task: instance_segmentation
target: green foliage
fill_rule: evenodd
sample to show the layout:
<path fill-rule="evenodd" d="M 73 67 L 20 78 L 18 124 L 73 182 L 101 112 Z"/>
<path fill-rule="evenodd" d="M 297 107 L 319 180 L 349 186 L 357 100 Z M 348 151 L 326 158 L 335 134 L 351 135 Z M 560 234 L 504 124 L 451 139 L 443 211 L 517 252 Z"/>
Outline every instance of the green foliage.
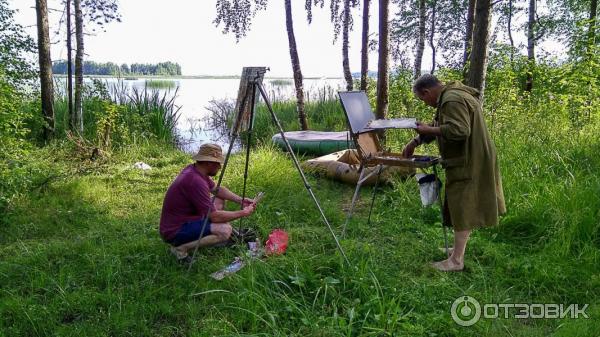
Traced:
<path fill-rule="evenodd" d="M 217 27 L 223 23 L 223 34 L 234 33 L 237 42 L 250 30 L 252 18 L 261 10 L 265 10 L 268 2 L 268 0 L 218 0 L 216 3 L 217 16 L 213 22 Z"/>
<path fill-rule="evenodd" d="M 97 145 L 105 150 L 115 149 L 129 144 L 152 140 L 156 140 L 171 144 L 177 144 L 178 140 L 176 127 L 180 108 L 174 104 L 178 91 L 161 93 L 158 89 L 152 89 L 148 87 L 128 89 L 121 81 L 115 84 L 108 84 L 100 80 L 94 80 L 89 84 L 84 84 L 84 98 L 83 103 L 84 119 L 84 132 L 81 136 L 87 141 Z M 68 130 L 68 114 L 67 99 L 64 95 L 58 95 L 55 102 L 56 134 L 59 138 L 66 137 Z"/>
<path fill-rule="evenodd" d="M 173 93 L 165 92 L 161 94 L 159 90 L 154 89 L 150 90 L 146 87 L 142 90 L 133 88 L 128 101 L 125 105 L 128 113 L 137 115 L 144 119 L 144 127 L 159 140 L 167 143 L 174 144 L 177 142 L 177 134 L 176 129 L 180 107 L 175 105 L 175 98 L 177 97 L 178 87 Z M 137 130 L 145 130 L 140 128 L 134 128 Z"/>
<path fill-rule="evenodd" d="M 24 114 L 20 112 L 20 97 L 17 93 L 15 88 L 7 83 L 0 71 L 0 210 L 2 210 L 13 197 L 20 187 L 18 182 L 16 182 L 12 179 L 14 168 L 14 159 L 25 155 L 28 145 L 24 140 L 28 130 L 24 127 L 23 122 Z"/>
<path fill-rule="evenodd" d="M 28 81 L 35 77 L 35 73 L 29 58 L 35 50 L 35 45 L 33 39 L 26 34 L 23 26 L 14 22 L 14 10 L 9 8 L 7 0 L 0 0 L 0 69 L 2 77 L 8 82 L 16 86 L 22 86 Z"/>
<path fill-rule="evenodd" d="M 22 26 L 14 22 L 14 11 L 8 8 L 7 0 L 0 0 L 0 212 L 2 212 L 23 187 L 28 185 L 26 179 L 21 179 L 21 175 L 14 172 L 22 172 L 20 162 L 27 154 L 31 146 L 26 139 L 29 135 L 28 121 L 39 120 L 23 108 L 26 97 L 25 86 L 34 76 L 33 68 L 28 58 L 34 49 L 33 40 L 26 35 Z"/>

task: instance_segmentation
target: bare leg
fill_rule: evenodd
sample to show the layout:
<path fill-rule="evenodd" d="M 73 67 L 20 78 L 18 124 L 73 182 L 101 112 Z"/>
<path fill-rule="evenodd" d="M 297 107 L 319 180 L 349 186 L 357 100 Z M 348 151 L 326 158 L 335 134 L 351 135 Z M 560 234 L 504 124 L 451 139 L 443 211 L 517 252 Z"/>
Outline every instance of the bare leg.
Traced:
<path fill-rule="evenodd" d="M 214 202 L 213 204 L 216 210 L 223 210 L 225 207 L 225 200 L 217 197 Z"/>
<path fill-rule="evenodd" d="M 466 248 L 467 243 L 471 232 L 471 230 L 466 230 L 464 231 L 455 231 L 454 240 L 454 247 L 451 256 L 446 260 L 441 261 L 433 263 L 433 267 L 441 271 L 461 271 L 464 267 L 464 256 Z"/>
<path fill-rule="evenodd" d="M 459 231 L 455 232 L 454 243 L 454 248 L 452 254 L 450 258 L 457 264 L 463 265 L 464 261 L 464 256 L 466 248 L 467 243 L 471 232 L 471 230 L 466 230 L 464 231 Z"/>
<path fill-rule="evenodd" d="M 192 241 L 176 247 L 176 250 L 184 256 L 188 255 L 188 252 L 196 248 L 196 246 L 201 247 L 205 247 L 214 245 L 228 240 L 231 234 L 232 228 L 228 222 L 223 224 L 211 224 L 211 234 L 204 237 L 198 240 Z"/>
<path fill-rule="evenodd" d="M 227 223 L 222 224 L 211 224 L 211 234 L 204 237 L 198 240 L 192 241 L 181 245 L 176 247 L 172 247 L 179 259 L 187 256 L 188 252 L 196 248 L 196 246 L 201 247 L 205 247 L 217 244 L 224 241 L 228 240 L 231 234 L 232 227 Z M 225 206 L 225 200 L 220 198 L 215 198 L 214 203 L 213 203 L 216 210 L 223 210 Z"/>

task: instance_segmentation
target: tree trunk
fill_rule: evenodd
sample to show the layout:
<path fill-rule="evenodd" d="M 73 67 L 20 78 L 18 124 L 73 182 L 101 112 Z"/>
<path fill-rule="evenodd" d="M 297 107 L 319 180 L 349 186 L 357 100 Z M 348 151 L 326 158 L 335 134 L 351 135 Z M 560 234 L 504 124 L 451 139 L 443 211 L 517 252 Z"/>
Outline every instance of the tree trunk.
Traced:
<path fill-rule="evenodd" d="M 491 0 L 477 0 L 476 7 L 475 23 L 473 31 L 472 49 L 470 53 L 468 77 L 468 85 L 477 89 L 481 92 L 481 97 L 483 97 L 485 82 L 486 70 L 488 59 L 488 47 L 491 18 Z"/>
<path fill-rule="evenodd" d="M 511 47 L 510 56 L 511 65 L 513 64 L 514 58 L 514 51 L 515 49 L 514 44 L 514 40 L 512 34 L 512 26 L 513 6 L 513 0 L 509 0 L 509 9 L 507 25 L 507 31 Z"/>
<path fill-rule="evenodd" d="M 293 27 L 291 0 L 285 0 L 286 24 L 289 46 L 291 60 L 295 85 L 297 102 L 297 112 L 300 126 L 302 130 L 308 130 L 308 125 L 304 108 L 303 76 L 302 76 L 295 38 Z"/>
<path fill-rule="evenodd" d="M 379 0 L 379 38 L 378 69 L 377 88 L 376 111 L 376 117 L 381 120 L 387 116 L 388 109 L 389 89 L 388 67 L 389 61 L 389 24 L 388 20 L 389 4 L 389 0 Z"/>
<path fill-rule="evenodd" d="M 43 137 L 46 142 L 53 137 L 55 124 L 53 104 L 53 89 L 52 66 L 50 50 L 50 46 L 47 0 L 36 0 L 37 31 L 38 35 L 38 48 L 40 75 L 41 91 L 41 106 L 45 124 L 43 130 Z"/>
<path fill-rule="evenodd" d="M 414 80 L 421 76 L 422 61 L 425 45 L 426 23 L 426 0 L 419 0 L 418 7 L 419 5 L 419 32 L 417 40 L 415 56 L 414 69 Z"/>
<path fill-rule="evenodd" d="M 360 90 L 367 91 L 368 80 L 367 82 L 368 74 L 368 50 L 369 28 L 369 14 L 370 0 L 364 0 L 363 3 L 362 33 L 361 63 L 361 77 Z"/>
<path fill-rule="evenodd" d="M 75 59 L 75 85 L 74 116 L 73 125 L 76 126 L 76 130 L 81 134 L 83 133 L 83 116 L 82 101 L 83 79 L 83 61 L 84 53 L 83 20 L 83 16 L 81 6 L 81 0 L 74 0 L 76 34 L 77 49 Z"/>
<path fill-rule="evenodd" d="M 75 124 L 73 124 L 74 120 L 73 103 L 73 80 L 72 57 L 72 45 L 71 10 L 71 0 L 66 0 L 66 19 L 67 33 L 66 37 L 67 51 L 67 83 L 68 111 L 70 129 L 74 131 L 78 130 Z"/>
<path fill-rule="evenodd" d="M 468 81 L 468 68 L 469 68 L 468 64 L 472 47 L 473 37 L 473 32 L 475 20 L 475 12 L 476 0 L 469 0 L 467 12 L 466 25 L 464 45 L 463 60 L 463 65 L 462 63 L 463 71 L 463 77 L 466 83 Z"/>
<path fill-rule="evenodd" d="M 343 26 L 342 48 L 343 58 L 343 70 L 344 76 L 346 83 L 346 90 L 350 91 L 353 90 L 353 80 L 352 75 L 350 70 L 349 59 L 349 36 L 350 14 L 350 0 L 344 0 Z"/>
<path fill-rule="evenodd" d="M 526 84 L 525 91 L 531 92 L 533 85 L 533 71 L 535 64 L 535 40 L 536 8 L 536 0 L 529 0 L 529 8 L 527 30 L 527 44 L 528 66 Z"/>
<path fill-rule="evenodd" d="M 429 73 L 433 74 L 435 70 L 436 66 L 436 50 L 434 42 L 435 29 L 437 4 L 437 0 L 433 0 L 432 3 L 432 14 L 430 30 L 429 43 L 430 47 L 432 51 L 432 65 L 431 72 Z"/>
<path fill-rule="evenodd" d="M 587 45 L 589 55 L 592 56 L 594 45 L 595 47 L 596 41 L 596 33 L 595 29 L 597 22 L 597 0 L 591 0 L 590 5 L 590 10 L 588 34 L 588 47 Z"/>

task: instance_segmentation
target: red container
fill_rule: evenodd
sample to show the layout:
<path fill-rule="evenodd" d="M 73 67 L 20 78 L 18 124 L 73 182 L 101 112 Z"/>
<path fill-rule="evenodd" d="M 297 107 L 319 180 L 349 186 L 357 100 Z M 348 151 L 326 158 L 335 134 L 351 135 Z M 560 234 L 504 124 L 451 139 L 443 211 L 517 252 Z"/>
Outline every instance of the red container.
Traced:
<path fill-rule="evenodd" d="M 268 255 L 278 255 L 282 254 L 286 251 L 288 242 L 288 234 L 284 230 L 280 229 L 274 229 L 269 235 L 265 245 L 265 253 Z"/>

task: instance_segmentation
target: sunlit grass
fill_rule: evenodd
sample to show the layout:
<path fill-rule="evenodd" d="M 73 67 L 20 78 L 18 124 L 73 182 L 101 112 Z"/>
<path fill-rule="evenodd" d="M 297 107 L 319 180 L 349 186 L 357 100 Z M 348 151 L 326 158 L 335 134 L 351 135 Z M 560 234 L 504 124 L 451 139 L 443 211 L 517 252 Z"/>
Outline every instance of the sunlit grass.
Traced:
<path fill-rule="evenodd" d="M 542 334 L 589 335 L 598 328 L 596 320 L 483 320 L 469 329 L 458 327 L 450 317 L 449 308 L 454 299 L 466 293 L 486 303 L 598 303 L 598 247 L 580 231 L 578 223 L 597 214 L 597 198 L 593 197 L 600 186 L 600 177 L 588 175 L 587 169 L 553 166 L 538 147 L 533 147 L 526 157 L 505 147 L 502 164 L 510 213 L 498 228 L 474 232 L 467 254 L 465 273 L 441 274 L 428 268 L 428 263 L 443 256 L 436 248 L 443 245 L 437 209 L 422 209 L 415 180 L 397 181 L 393 187 L 384 188 L 375 203 L 373 223 L 365 224 L 370 188 L 365 189 L 346 237 L 341 242 L 353 266 L 345 265 L 289 157 L 270 146 L 261 146 L 251 153 L 248 193 L 267 192 L 256 213 L 243 224 L 256 228 L 264 240 L 273 228 L 282 228 L 290 234 L 290 245 L 285 255 L 251 263 L 235 275 L 218 283 L 207 276 L 227 264 L 242 251 L 238 249 L 204 249 L 190 272 L 175 262 L 156 232 L 164 192 L 177 173 L 190 161 L 188 155 L 161 145 L 124 147 L 102 163 L 72 161 L 68 150 L 46 148 L 35 153 L 38 158 L 56 158 L 49 174 L 60 174 L 38 192 L 20 198 L 0 221 L 0 280 L 5 291 L 0 299 L 0 329 L 7 335 L 21 335 L 34 331 L 41 335 L 62 333 L 127 335 L 236 335 L 295 336 L 320 335 L 495 336 L 505 335 L 534 336 Z M 309 176 L 309 181 L 336 233 L 340 232 L 353 187 Z M 235 155 L 226 171 L 224 184 L 240 193 L 243 181 L 244 155 Z M 574 149 L 563 152 L 563 156 L 587 161 L 589 169 L 600 170 L 600 163 L 593 153 Z M 131 168 L 135 161 L 146 161 L 154 169 L 144 172 Z M 585 178 L 586 184 L 553 183 L 572 174 L 576 182 Z M 546 168 L 540 175 L 526 170 L 532 161 Z M 563 242 L 577 243 L 577 250 L 556 251 Z M 594 305 L 587 314 L 600 314 Z"/>

